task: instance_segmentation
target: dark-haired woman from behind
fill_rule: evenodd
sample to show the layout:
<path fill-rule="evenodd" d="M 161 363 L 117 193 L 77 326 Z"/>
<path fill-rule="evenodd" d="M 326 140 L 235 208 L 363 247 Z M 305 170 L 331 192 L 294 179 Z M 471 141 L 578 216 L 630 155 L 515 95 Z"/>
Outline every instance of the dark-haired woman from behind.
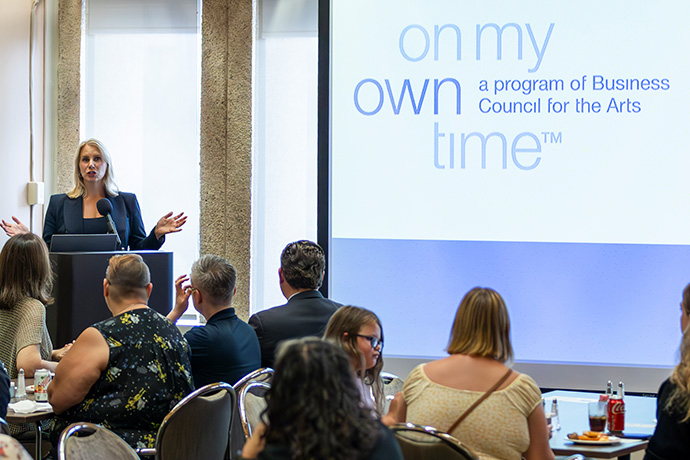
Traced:
<path fill-rule="evenodd" d="M 0 338 L 0 359 L 4 362 L 11 377 L 16 379 L 19 369 L 24 369 L 26 377 L 33 377 L 35 371 L 42 368 L 54 371 L 58 361 L 68 351 L 70 344 L 58 350 L 53 350 L 53 346 L 47 330 L 45 304 L 49 302 L 52 289 L 52 274 L 46 243 L 39 237 L 31 233 L 24 233 L 13 236 L 6 242 L 0 253 Z"/>
<path fill-rule="evenodd" d="M 403 460 L 400 448 L 392 433 L 377 420 L 370 409 L 363 407 L 349 357 L 335 344 L 315 338 L 306 338 L 285 342 L 280 348 L 271 387 L 266 397 L 267 407 L 265 414 L 267 425 L 258 427 L 243 449 L 242 458 L 268 460 L 302 460 L 319 459 L 342 460 L 366 460 L 370 459 Z"/>
<path fill-rule="evenodd" d="M 680 362 L 674 369 L 670 378 L 663 382 L 658 392 L 657 411 L 657 423 L 654 434 L 649 443 L 644 460 L 661 460 L 684 459 L 690 457 L 690 283 L 684 289 L 682 298 L 680 323 L 683 334 L 680 349 Z"/>

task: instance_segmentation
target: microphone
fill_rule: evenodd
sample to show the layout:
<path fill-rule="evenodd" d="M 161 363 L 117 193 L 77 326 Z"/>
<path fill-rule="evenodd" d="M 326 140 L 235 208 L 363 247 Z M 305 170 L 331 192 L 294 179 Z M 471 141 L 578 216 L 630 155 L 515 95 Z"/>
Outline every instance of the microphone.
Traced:
<path fill-rule="evenodd" d="M 113 220 L 111 216 L 112 210 L 112 205 L 110 201 L 106 198 L 102 198 L 97 202 L 96 206 L 99 213 L 107 218 L 107 225 L 109 234 L 115 234 L 117 238 L 117 247 L 121 247 L 121 240 L 117 231 Z"/>

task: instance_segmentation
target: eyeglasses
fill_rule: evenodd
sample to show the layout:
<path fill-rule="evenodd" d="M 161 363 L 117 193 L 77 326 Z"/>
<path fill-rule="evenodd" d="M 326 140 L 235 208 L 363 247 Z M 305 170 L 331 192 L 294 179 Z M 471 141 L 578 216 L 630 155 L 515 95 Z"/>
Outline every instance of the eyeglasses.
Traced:
<path fill-rule="evenodd" d="M 380 345 L 381 350 L 383 347 L 383 340 L 373 336 L 362 335 L 360 334 L 356 334 L 357 337 L 361 337 L 366 339 L 369 341 L 372 348 L 375 349 Z"/>

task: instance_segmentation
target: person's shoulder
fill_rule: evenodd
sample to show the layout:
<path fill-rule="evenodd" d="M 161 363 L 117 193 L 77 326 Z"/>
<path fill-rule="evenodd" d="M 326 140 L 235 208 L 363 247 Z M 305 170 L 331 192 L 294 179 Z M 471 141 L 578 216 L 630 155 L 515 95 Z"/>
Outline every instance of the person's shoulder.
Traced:
<path fill-rule="evenodd" d="M 233 331 L 236 331 L 242 333 L 250 333 L 254 334 L 254 328 L 247 322 L 236 316 L 232 317 L 224 320 L 223 321 L 231 325 Z"/>
<path fill-rule="evenodd" d="M 111 200 L 118 201 L 122 201 L 126 203 L 128 205 L 133 205 L 133 204 L 138 202 L 137 199 L 136 195 L 134 193 L 128 192 L 118 191 L 118 194 L 112 197 L 110 197 Z"/>
<path fill-rule="evenodd" d="M 420 382 L 429 382 L 429 380 L 425 373 L 423 369 L 425 364 L 419 364 L 413 369 L 405 379 L 404 386 L 408 387 L 416 385 Z"/>
<path fill-rule="evenodd" d="M 517 372 L 516 370 L 512 372 L 518 375 L 504 388 L 500 391 L 505 391 L 520 395 L 524 398 L 531 399 L 537 395 L 541 398 L 541 391 L 535 380 L 527 374 Z"/>
<path fill-rule="evenodd" d="M 58 206 L 63 205 L 65 201 L 70 200 L 75 200 L 78 198 L 69 198 L 66 193 L 60 193 L 58 194 L 54 194 L 50 196 L 49 205 L 50 206 Z"/>
<path fill-rule="evenodd" d="M 408 403 L 420 396 L 430 384 L 431 382 L 427 377 L 423 370 L 424 364 L 420 364 L 413 369 L 404 381 L 402 392 L 405 399 Z"/>
<path fill-rule="evenodd" d="M 526 374 L 519 373 L 517 378 L 513 381 L 505 388 L 501 390 L 513 403 L 517 407 L 526 414 L 530 414 L 537 404 L 541 402 L 541 390 L 533 378 Z"/>
<path fill-rule="evenodd" d="M 177 331 L 181 337 L 182 335 L 176 325 L 174 324 L 163 315 L 157 311 L 150 307 L 132 310 L 130 313 L 133 313 L 139 315 L 147 320 L 158 324 L 161 328 L 168 329 L 172 331 Z"/>
<path fill-rule="evenodd" d="M 16 306 L 16 309 L 26 315 L 32 316 L 37 315 L 41 316 L 45 314 L 45 307 L 43 303 L 37 299 L 30 297 L 25 297 L 19 301 Z"/>
<path fill-rule="evenodd" d="M 669 393 L 675 388 L 675 384 L 671 381 L 670 377 L 668 378 L 662 382 L 657 393 L 659 395 L 663 395 L 667 393 Z"/>
<path fill-rule="evenodd" d="M 515 384 L 519 386 L 539 391 L 539 386 L 533 378 L 527 374 L 522 373 L 518 373 L 518 375 L 513 382 Z M 517 371 L 512 371 L 515 372 Z"/>
<path fill-rule="evenodd" d="M 343 305 L 324 296 L 319 290 L 310 290 L 308 291 L 301 292 L 292 296 L 284 306 L 307 305 L 311 307 L 316 306 L 327 309 L 334 312 Z"/>
<path fill-rule="evenodd" d="M 200 342 L 209 340 L 209 333 L 207 325 L 202 325 L 193 327 L 186 332 L 185 332 L 183 336 L 192 347 Z"/>
<path fill-rule="evenodd" d="M 280 305 L 271 307 L 255 313 L 251 315 L 249 323 L 252 324 L 252 318 L 256 321 L 264 320 L 264 319 L 272 317 L 276 315 L 281 315 L 285 312 L 280 308 L 287 307 L 288 303 Z"/>
<path fill-rule="evenodd" d="M 35 298 L 31 297 L 24 297 L 18 302 L 18 306 L 25 308 L 45 309 L 43 308 L 45 308 L 44 304 L 39 300 Z"/>

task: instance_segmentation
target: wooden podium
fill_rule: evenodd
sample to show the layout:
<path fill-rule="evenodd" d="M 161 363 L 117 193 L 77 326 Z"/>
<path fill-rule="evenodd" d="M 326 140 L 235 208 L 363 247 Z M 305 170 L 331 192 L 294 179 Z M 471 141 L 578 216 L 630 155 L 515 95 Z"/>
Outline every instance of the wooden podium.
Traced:
<path fill-rule="evenodd" d="M 131 251 L 129 252 L 88 252 L 50 253 L 50 258 L 56 278 L 54 284 L 54 303 L 47 306 L 47 327 L 55 348 L 59 348 L 77 338 L 84 329 L 102 320 L 112 317 L 103 297 L 103 282 L 109 259 L 114 255 L 135 253 L 140 255 L 149 267 L 153 288 L 148 306 L 164 315 L 170 311 L 172 304 L 172 262 L 173 256 L 171 252 L 153 251 Z"/>

